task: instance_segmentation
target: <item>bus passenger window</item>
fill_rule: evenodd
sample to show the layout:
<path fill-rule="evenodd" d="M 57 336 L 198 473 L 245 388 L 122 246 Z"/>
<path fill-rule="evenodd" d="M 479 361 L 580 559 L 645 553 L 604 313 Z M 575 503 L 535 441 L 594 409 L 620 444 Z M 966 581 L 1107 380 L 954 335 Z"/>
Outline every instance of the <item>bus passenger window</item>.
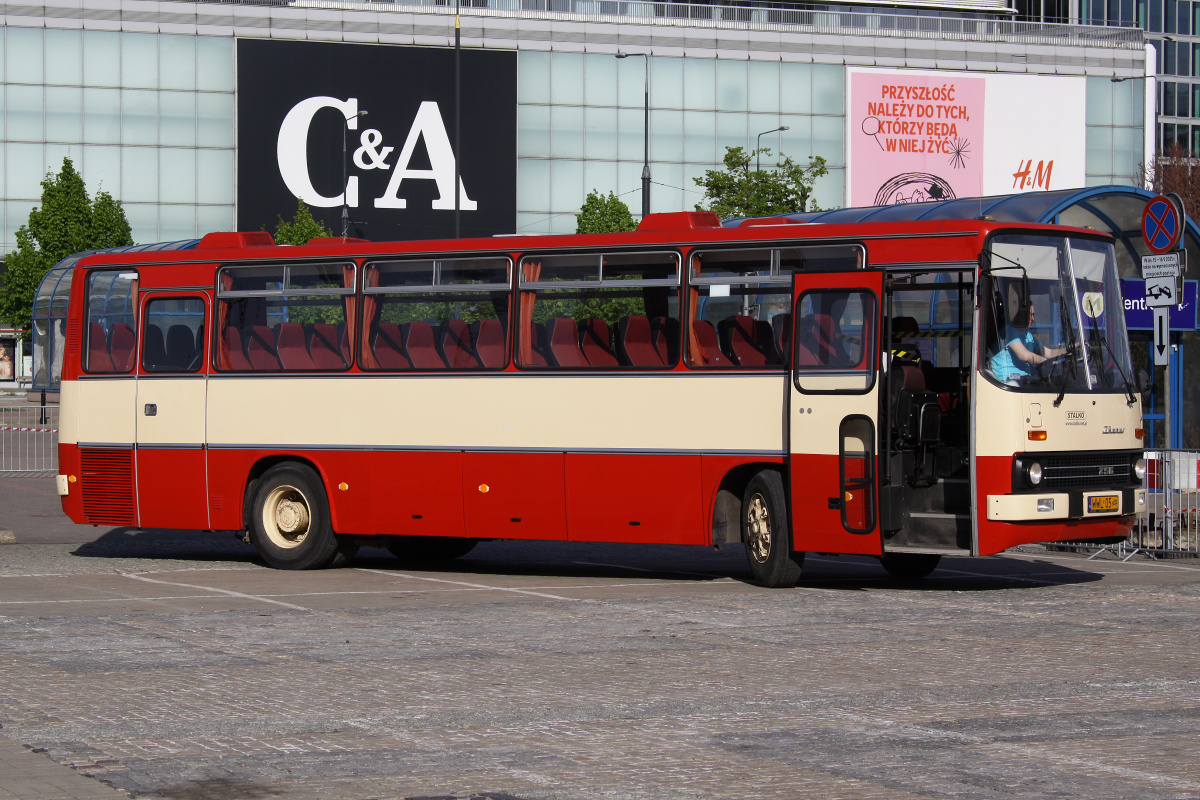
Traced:
<path fill-rule="evenodd" d="M 146 305 L 143 334 L 142 357 L 142 369 L 147 372 L 198 372 L 202 364 L 204 344 L 203 337 L 205 306 L 203 299 L 198 297 L 180 298 L 151 299 Z"/>
<path fill-rule="evenodd" d="M 874 383 L 875 358 L 869 356 L 873 352 L 878 311 L 874 293 L 854 290 L 812 290 L 801 295 L 798 304 L 792 344 L 796 382 L 799 389 L 806 392 L 848 391 L 853 392 L 867 392 Z"/>
<path fill-rule="evenodd" d="M 86 339 L 83 349 L 83 369 L 89 373 L 130 373 L 135 364 L 136 322 L 133 305 L 137 294 L 138 276 L 136 272 L 107 270 L 90 273 L 88 280 L 87 304 L 85 329 Z"/>
<path fill-rule="evenodd" d="M 521 260 L 519 323 L 517 362 L 521 368 L 566 369 L 669 369 L 677 363 L 679 348 L 679 255 L 672 251 L 658 252 L 619 252 L 599 254 L 557 254 L 528 257 Z"/>
<path fill-rule="evenodd" d="M 217 331 L 215 362 L 218 369 L 224 371 L 345 371 L 352 362 L 355 303 L 354 293 L 355 267 L 349 263 L 303 263 L 221 269 L 218 280 Z"/>
<path fill-rule="evenodd" d="M 688 338 L 688 364 L 694 368 L 782 369 L 789 361 L 791 344 L 791 274 L 795 272 L 862 268 L 865 263 L 865 250 L 858 244 L 807 244 L 784 247 L 727 248 L 696 251 L 691 258 L 691 288 L 688 305 L 691 322 Z"/>
<path fill-rule="evenodd" d="M 383 260 L 371 262 L 365 267 L 360 364 L 364 370 L 397 371 L 487 370 L 503 369 L 507 364 L 508 307 L 511 288 L 511 261 L 506 256 L 486 256 L 446 259 Z"/>

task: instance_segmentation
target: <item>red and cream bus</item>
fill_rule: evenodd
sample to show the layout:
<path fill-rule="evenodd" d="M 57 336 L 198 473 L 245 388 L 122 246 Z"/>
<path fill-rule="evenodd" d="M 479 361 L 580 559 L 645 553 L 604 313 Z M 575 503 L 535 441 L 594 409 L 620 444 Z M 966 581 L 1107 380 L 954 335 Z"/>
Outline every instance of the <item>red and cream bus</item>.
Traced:
<path fill-rule="evenodd" d="M 387 546 L 403 559 L 454 558 L 481 540 L 523 539 L 745 546 L 753 574 L 768 587 L 795 584 L 806 552 L 877 555 L 892 574 L 916 578 L 934 569 L 942 555 L 985 555 L 1030 542 L 1121 539 L 1144 504 L 1140 395 L 1134 386 L 1112 240 L 1091 230 L 973 220 L 825 225 L 761 218 L 725 228 L 711 213 L 649 215 L 635 233 L 387 243 L 328 238 L 299 247 L 275 246 L 267 233 L 215 233 L 170 249 L 126 249 L 72 257 L 46 278 L 68 296 L 62 367 L 59 491 L 66 514 L 79 523 L 244 532 L 270 566 L 299 570 L 339 563 L 366 541 Z"/>

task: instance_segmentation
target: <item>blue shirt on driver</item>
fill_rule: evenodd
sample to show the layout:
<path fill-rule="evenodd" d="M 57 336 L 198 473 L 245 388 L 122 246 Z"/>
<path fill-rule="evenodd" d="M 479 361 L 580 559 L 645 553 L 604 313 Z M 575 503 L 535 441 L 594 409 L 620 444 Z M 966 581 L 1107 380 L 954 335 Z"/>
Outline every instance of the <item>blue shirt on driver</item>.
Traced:
<path fill-rule="evenodd" d="M 1035 365 L 1014 357 L 1009 345 L 1018 341 L 1028 350 L 1034 353 L 1040 354 L 1042 350 L 1041 346 L 1034 337 L 1030 329 L 1018 329 L 1007 325 L 1004 345 L 999 351 L 989 359 L 989 367 L 996 379 L 1003 382 L 1016 381 L 1022 377 L 1032 375 Z"/>

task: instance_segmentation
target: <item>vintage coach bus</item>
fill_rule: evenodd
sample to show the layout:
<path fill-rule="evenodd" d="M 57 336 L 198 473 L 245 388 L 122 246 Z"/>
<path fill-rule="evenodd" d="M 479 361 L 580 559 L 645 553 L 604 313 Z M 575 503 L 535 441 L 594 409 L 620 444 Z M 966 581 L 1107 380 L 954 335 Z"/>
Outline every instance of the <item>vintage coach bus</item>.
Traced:
<path fill-rule="evenodd" d="M 275 246 L 267 233 L 214 233 L 172 249 L 99 252 L 69 259 L 46 279 L 70 283 L 61 388 L 60 492 L 65 513 L 79 523 L 244 532 L 267 563 L 286 570 L 322 567 L 344 560 L 366 541 L 387 546 L 403 559 L 445 559 L 463 555 L 479 540 L 526 539 L 744 546 L 755 578 L 766 586 L 794 585 L 807 552 L 875 555 L 896 576 L 923 577 L 946 555 L 985 555 L 1030 542 L 1121 539 L 1144 502 L 1140 395 L 1134 384 L 1111 238 L 1089 230 L 975 220 L 825 225 L 759 218 L 725 228 L 711 213 L 649 215 L 635 233 L 387 243 L 325 238 L 300 247 Z"/>

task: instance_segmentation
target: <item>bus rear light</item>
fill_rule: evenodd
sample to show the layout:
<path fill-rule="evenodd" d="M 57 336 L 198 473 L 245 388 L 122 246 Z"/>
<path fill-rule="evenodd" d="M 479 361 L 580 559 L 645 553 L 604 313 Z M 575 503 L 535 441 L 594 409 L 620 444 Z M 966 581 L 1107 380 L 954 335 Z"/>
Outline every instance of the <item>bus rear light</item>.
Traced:
<path fill-rule="evenodd" d="M 1043 430 L 1032 430 L 1027 432 L 1028 439 L 1032 441 L 1045 441 L 1047 438 L 1047 432 Z"/>

